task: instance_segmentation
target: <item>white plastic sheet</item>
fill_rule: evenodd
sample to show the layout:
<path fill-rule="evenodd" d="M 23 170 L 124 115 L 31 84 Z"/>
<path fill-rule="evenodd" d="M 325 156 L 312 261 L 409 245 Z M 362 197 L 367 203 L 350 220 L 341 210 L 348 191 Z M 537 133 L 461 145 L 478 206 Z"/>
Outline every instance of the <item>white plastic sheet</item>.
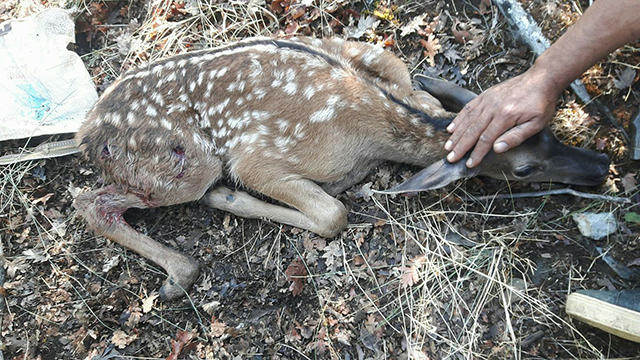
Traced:
<path fill-rule="evenodd" d="M 74 24 L 69 10 L 50 8 L 36 15 L 20 20 L 0 23 L 0 140 L 14 139 L 59 133 L 68 133 L 77 131 L 87 112 L 98 98 L 94 85 L 79 56 L 66 48 L 68 44 L 74 42 Z"/>

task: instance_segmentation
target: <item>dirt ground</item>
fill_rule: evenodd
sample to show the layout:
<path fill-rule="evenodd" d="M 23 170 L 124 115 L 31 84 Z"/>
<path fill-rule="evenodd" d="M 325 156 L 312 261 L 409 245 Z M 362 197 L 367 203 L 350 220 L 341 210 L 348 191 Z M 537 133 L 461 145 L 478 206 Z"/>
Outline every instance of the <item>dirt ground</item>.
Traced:
<path fill-rule="evenodd" d="M 398 163 L 381 166 L 362 183 L 337 196 L 350 210 L 348 228 L 334 239 L 324 239 L 306 231 L 266 221 L 244 219 L 195 203 L 155 209 L 127 211 L 125 218 L 134 228 L 195 258 L 201 264 L 201 276 L 185 299 L 164 303 L 156 298 L 165 276 L 157 266 L 91 232 L 71 204 L 80 189 L 104 186 L 100 173 L 79 155 L 3 167 L 0 197 L 0 258 L 5 274 L 0 292 L 5 298 L 0 306 L 0 359 L 148 359 L 545 359 L 640 358 L 640 346 L 570 319 L 563 310 L 567 294 L 580 289 L 624 289 L 637 287 L 640 262 L 640 225 L 638 221 L 637 163 L 628 159 L 628 143 L 600 109 L 582 105 L 568 90 L 559 102 L 554 129 L 564 142 L 608 153 L 613 163 L 606 183 L 594 188 L 574 188 L 581 192 L 631 198 L 631 203 L 620 203 L 565 195 L 477 200 L 477 196 L 539 191 L 563 185 L 509 183 L 480 177 L 416 196 L 384 196 L 371 193 L 370 189 L 386 189 L 409 177 L 416 169 Z M 254 35 L 286 35 L 339 36 L 381 44 L 401 58 L 413 73 L 426 73 L 443 77 L 478 92 L 528 69 L 535 57 L 512 37 L 503 18 L 489 1 L 267 1 L 208 2 L 158 0 L 154 2 L 137 1 L 81 2 L 76 23 L 77 47 L 101 93 L 122 71 L 147 60 Z M 586 73 L 583 79 L 590 94 L 607 106 L 625 131 L 631 134 L 630 123 L 640 107 L 638 78 L 639 42 L 619 50 Z M 534 0 L 523 3 L 553 40 L 579 17 L 587 3 Z M 581 235 L 570 215 L 586 211 L 615 213 L 619 229 L 605 240 L 595 241 Z M 10 2 L 0 5 L 0 22 L 53 4 Z M 0 155 L 24 146 L 24 140 L 0 144 Z M 633 276 L 621 277 L 620 267 L 629 270 Z M 604 260 L 618 263 L 617 271 Z"/>

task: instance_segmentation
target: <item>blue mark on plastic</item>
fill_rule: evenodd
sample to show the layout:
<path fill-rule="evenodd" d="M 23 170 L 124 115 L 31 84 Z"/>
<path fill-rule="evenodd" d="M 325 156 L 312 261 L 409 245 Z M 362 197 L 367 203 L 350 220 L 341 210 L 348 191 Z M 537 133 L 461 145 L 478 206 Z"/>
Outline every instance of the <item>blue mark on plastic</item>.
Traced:
<path fill-rule="evenodd" d="M 51 100 L 43 96 L 42 93 L 46 92 L 41 89 L 37 89 L 31 84 L 19 84 L 17 85 L 23 93 L 16 94 L 19 102 L 23 105 L 22 107 L 24 110 L 22 115 L 40 121 L 44 120 L 51 110 Z"/>

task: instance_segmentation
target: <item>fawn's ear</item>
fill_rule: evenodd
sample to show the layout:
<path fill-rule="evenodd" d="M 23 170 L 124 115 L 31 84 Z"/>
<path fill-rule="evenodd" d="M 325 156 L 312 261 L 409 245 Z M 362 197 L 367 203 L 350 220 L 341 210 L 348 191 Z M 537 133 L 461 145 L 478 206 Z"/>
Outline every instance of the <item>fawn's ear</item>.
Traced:
<path fill-rule="evenodd" d="M 471 91 L 463 88 L 453 83 L 435 78 L 419 74 L 414 76 L 414 77 L 420 89 L 429 93 L 438 100 L 446 110 L 453 112 L 460 112 L 466 104 L 476 97 L 478 95 Z"/>
<path fill-rule="evenodd" d="M 445 159 L 443 159 L 423 169 L 401 184 L 391 189 L 379 192 L 387 194 L 396 194 L 437 189 L 445 186 L 457 180 L 465 178 L 470 178 L 479 174 L 480 170 L 480 166 L 469 168 L 466 165 L 467 155 L 466 157 L 455 163 L 451 163 Z"/>

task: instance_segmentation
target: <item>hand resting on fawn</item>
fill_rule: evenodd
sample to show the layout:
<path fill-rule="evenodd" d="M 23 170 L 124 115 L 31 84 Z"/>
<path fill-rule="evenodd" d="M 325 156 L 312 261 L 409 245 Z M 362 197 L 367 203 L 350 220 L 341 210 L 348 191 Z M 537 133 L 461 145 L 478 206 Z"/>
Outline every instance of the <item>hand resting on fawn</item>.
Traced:
<path fill-rule="evenodd" d="M 408 163 L 426 168 L 393 191 L 398 192 L 439 188 L 457 179 L 480 174 L 505 179 L 532 181 L 553 181 L 589 185 L 600 183 L 609 169 L 606 155 L 562 145 L 547 129 L 508 153 L 489 155 L 481 165 L 468 171 L 463 161 L 453 164 L 446 162 L 443 145 L 449 136 L 445 129 L 455 114 L 442 107 L 455 111 L 474 95 L 468 91 L 434 79 L 418 77 L 418 85 L 424 90 L 413 90 L 409 73 L 401 60 L 378 46 L 335 39 L 292 38 L 287 40 L 260 38 L 243 41 L 219 48 L 192 52 L 153 62 L 124 74 L 107 89 L 89 113 L 76 138 L 82 151 L 102 171 L 110 185 L 78 195 L 74 205 L 95 232 L 134 251 L 161 266 L 169 275 L 159 293 L 167 301 L 181 296 L 198 278 L 198 263 L 190 257 L 160 244 L 129 226 L 121 216 L 127 209 L 165 206 L 199 200 L 206 205 L 249 218 L 264 218 L 308 230 L 325 237 L 334 237 L 346 227 L 348 210 L 334 196 L 362 180 L 375 166 L 385 161 Z M 233 191 L 217 183 L 225 176 L 243 187 L 276 200 L 277 204 L 264 202 L 242 191 Z"/>

